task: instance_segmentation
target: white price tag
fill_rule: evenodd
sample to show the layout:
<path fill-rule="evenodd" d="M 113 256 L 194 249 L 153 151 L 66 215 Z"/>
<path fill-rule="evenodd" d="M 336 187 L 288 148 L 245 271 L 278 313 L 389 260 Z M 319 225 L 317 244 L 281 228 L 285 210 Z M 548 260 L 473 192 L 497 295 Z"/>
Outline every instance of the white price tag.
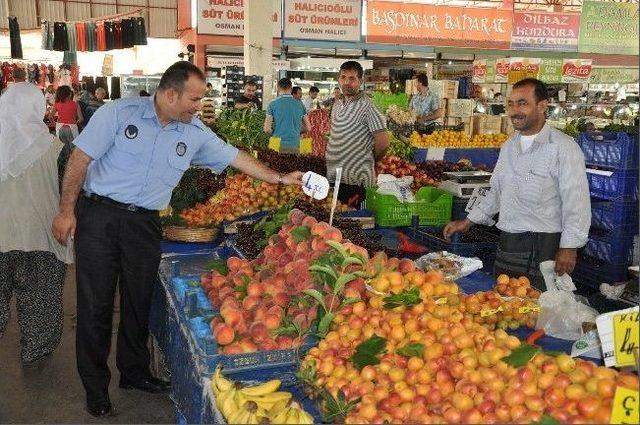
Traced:
<path fill-rule="evenodd" d="M 428 148 L 426 156 L 426 160 L 444 160 L 445 148 Z"/>
<path fill-rule="evenodd" d="M 470 212 L 481 203 L 481 202 L 487 195 L 490 189 L 485 187 L 476 187 L 473 192 L 465 208 L 465 212 L 469 213 Z"/>
<path fill-rule="evenodd" d="M 325 199 L 328 195 L 330 186 L 328 181 L 326 177 L 322 176 L 311 171 L 306 172 L 302 178 L 303 184 L 302 190 L 306 195 L 318 200 Z"/>

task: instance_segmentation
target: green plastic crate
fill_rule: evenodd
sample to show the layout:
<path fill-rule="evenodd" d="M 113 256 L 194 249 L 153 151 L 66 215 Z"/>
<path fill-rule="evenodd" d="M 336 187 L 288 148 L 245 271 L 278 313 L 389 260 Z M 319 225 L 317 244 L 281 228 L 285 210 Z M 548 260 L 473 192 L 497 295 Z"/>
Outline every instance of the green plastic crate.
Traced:
<path fill-rule="evenodd" d="M 373 187 L 366 190 L 366 208 L 372 210 L 375 215 L 376 225 L 383 227 L 397 227 L 410 226 L 413 214 L 419 216 L 419 225 L 442 225 L 448 223 L 451 219 L 453 195 L 440 189 L 426 186 L 419 189 L 415 196 L 417 201 L 410 203 L 401 203 L 395 196 L 382 194 L 377 193 L 377 188 Z"/>

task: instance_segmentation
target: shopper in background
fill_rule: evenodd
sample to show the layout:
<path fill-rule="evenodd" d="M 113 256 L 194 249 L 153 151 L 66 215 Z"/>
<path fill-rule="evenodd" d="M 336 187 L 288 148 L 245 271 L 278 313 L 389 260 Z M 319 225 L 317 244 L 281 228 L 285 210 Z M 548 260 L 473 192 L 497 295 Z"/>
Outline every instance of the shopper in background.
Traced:
<path fill-rule="evenodd" d="M 474 224 L 494 225 L 493 217 L 499 212 L 498 228 L 502 230 L 494 270 L 495 275 L 505 273 L 513 277 L 528 276 L 533 286 L 544 291 L 546 287 L 539 268 L 540 263 L 549 260 L 555 260 L 555 270 L 558 275 L 569 274 L 573 271 L 577 258 L 576 250 L 586 244 L 591 221 L 591 213 L 589 191 L 582 151 L 572 138 L 547 124 L 545 114 L 548 104 L 547 85 L 536 79 L 524 79 L 514 85 L 508 101 L 507 111 L 516 131 L 512 138 L 503 145 L 491 179 L 491 189 L 486 196 L 469 214 L 466 219 L 451 222 L 444 228 L 444 236 L 449 239 L 455 232 L 466 232 Z"/>
<path fill-rule="evenodd" d="M 2 91 L 3 94 L 11 85 L 22 82 L 26 82 L 27 74 L 25 70 L 21 67 L 19 66 L 15 66 L 11 72 L 11 78 L 7 83 L 7 87 L 5 87 Z"/>
<path fill-rule="evenodd" d="M 409 107 L 416 115 L 418 127 L 424 129 L 428 126 L 444 116 L 444 108 L 441 107 L 441 101 L 439 97 L 429 91 L 428 78 L 425 74 L 420 74 L 416 76 L 416 86 L 418 93 L 413 95 L 410 102 Z"/>
<path fill-rule="evenodd" d="M 335 103 L 336 102 L 342 98 L 342 94 L 341 90 L 339 86 L 335 87 L 334 86 L 332 97 L 329 98 L 322 102 L 322 106 L 328 108 L 332 108 L 332 107 Z"/>
<path fill-rule="evenodd" d="M 206 86 L 205 98 L 206 97 L 214 97 L 215 95 L 215 94 L 212 83 L 208 82 Z"/>
<path fill-rule="evenodd" d="M 280 138 L 280 151 L 288 153 L 299 153 L 300 145 L 300 136 L 303 122 L 305 131 L 310 130 L 310 125 L 302 102 L 294 98 L 292 94 L 292 85 L 291 80 L 287 78 L 279 79 L 277 84 L 278 92 L 278 97 L 269 104 L 263 127 L 265 132 L 275 137 Z"/>
<path fill-rule="evenodd" d="M 308 96 L 304 97 L 303 102 L 305 109 L 307 113 L 311 111 L 313 108 L 313 104 L 319 93 L 319 89 L 315 86 L 313 86 L 309 89 L 309 93 Z"/>
<path fill-rule="evenodd" d="M 335 101 L 332 109 L 330 138 L 327 147 L 326 158 L 328 177 L 331 182 L 335 181 L 337 167 L 342 167 L 342 174 L 339 195 L 340 202 L 357 207 L 364 198 L 366 188 L 376 185 L 375 162 L 383 157 L 389 143 L 384 117 L 361 89 L 363 78 L 363 67 L 356 61 L 347 61 L 341 65 L 338 79 L 344 98 Z"/>
<path fill-rule="evenodd" d="M 226 144 L 194 115 L 201 109 L 206 86 L 205 74 L 191 62 L 181 61 L 169 67 L 162 76 L 155 97 L 132 97 L 111 102 L 99 108 L 82 134 L 78 137 L 65 174 L 59 212 L 52 224 L 54 237 L 63 244 L 75 236 L 76 257 L 77 311 L 76 349 L 78 369 L 86 390 L 88 412 L 95 416 L 103 416 L 111 411 L 108 388 L 111 375 L 107 362 L 111 345 L 114 294 L 117 286 L 120 294 L 120 316 L 116 360 L 120 375 L 120 388 L 157 393 L 168 390 L 168 384 L 152 377 L 149 370 L 150 356 L 147 346 L 149 313 L 160 260 L 161 229 L 159 211 L 167 207 L 172 191 L 191 164 L 209 167 L 220 173 L 229 165 L 257 179 L 276 184 L 301 184 L 302 172 L 294 172 L 283 176 L 265 166 L 248 154 Z"/>
<path fill-rule="evenodd" d="M 106 90 L 101 87 L 96 87 L 94 95 L 90 96 L 89 102 L 86 105 L 84 109 L 84 126 L 86 126 L 91 118 L 97 110 L 98 108 L 102 107 L 105 103 L 104 99 L 106 98 Z"/>
<path fill-rule="evenodd" d="M 54 88 L 53 85 L 50 85 L 46 87 L 45 92 L 45 98 L 46 106 L 51 107 L 53 107 L 55 103 L 56 93 Z"/>
<path fill-rule="evenodd" d="M 292 87 L 291 93 L 294 99 L 299 100 L 297 101 L 302 101 L 302 91 L 301 87 L 297 86 L 293 86 L 295 87 Z"/>
<path fill-rule="evenodd" d="M 244 88 L 244 94 L 238 97 L 235 102 L 235 108 L 237 109 L 254 108 L 252 109 L 262 110 L 262 103 L 260 99 L 257 95 L 257 85 L 255 81 L 250 80 L 245 83 Z"/>
<path fill-rule="evenodd" d="M 45 106 L 43 93 L 32 83 L 21 82 L 13 85 L 0 97 L 0 204 L 2 208 L 2 219 L 0 223 L 0 337 L 3 333 L 9 320 L 10 302 L 14 294 L 20 327 L 21 361 L 26 364 L 32 363 L 52 353 L 60 342 L 63 326 L 63 286 L 67 263 L 71 262 L 72 258 L 65 248 L 56 241 L 48 224 L 55 216 L 59 200 L 57 159 L 62 146 L 49 132 L 43 121 Z"/>
<path fill-rule="evenodd" d="M 56 134 L 63 125 L 69 126 L 74 136 L 77 137 L 79 133 L 78 124 L 83 123 L 83 116 L 79 104 L 73 100 L 73 94 L 69 86 L 63 85 L 65 86 L 59 86 L 56 92 L 56 100 L 54 106 L 54 111 L 57 116 L 56 129 Z"/>

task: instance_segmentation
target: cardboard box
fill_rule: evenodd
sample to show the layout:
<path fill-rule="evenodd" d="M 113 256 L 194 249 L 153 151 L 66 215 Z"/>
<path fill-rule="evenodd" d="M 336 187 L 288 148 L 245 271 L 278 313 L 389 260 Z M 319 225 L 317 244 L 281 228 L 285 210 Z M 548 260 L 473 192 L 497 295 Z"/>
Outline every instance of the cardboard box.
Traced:
<path fill-rule="evenodd" d="M 452 117 L 456 117 L 465 118 L 473 116 L 473 112 L 475 107 L 475 99 L 450 99 L 447 104 L 447 116 Z"/>
<path fill-rule="evenodd" d="M 445 120 L 446 126 L 457 126 L 464 123 L 464 132 L 470 137 L 472 137 L 474 133 L 474 121 L 472 117 L 461 118 L 459 117 L 450 117 Z"/>
<path fill-rule="evenodd" d="M 514 130 L 511 119 L 506 115 L 501 115 L 502 124 L 501 125 L 501 132 L 510 136 L 514 133 L 515 130 Z"/>
<path fill-rule="evenodd" d="M 411 79 L 405 81 L 405 93 L 408 95 L 417 94 L 417 89 L 415 84 L 415 80 Z"/>
<path fill-rule="evenodd" d="M 454 80 L 429 80 L 429 88 L 430 92 L 436 95 L 441 98 L 453 99 L 457 99 L 459 82 Z"/>
<path fill-rule="evenodd" d="M 497 134 L 501 133 L 502 127 L 502 119 L 500 116 L 496 116 L 483 114 L 477 114 L 473 116 L 473 128 L 474 134 Z"/>

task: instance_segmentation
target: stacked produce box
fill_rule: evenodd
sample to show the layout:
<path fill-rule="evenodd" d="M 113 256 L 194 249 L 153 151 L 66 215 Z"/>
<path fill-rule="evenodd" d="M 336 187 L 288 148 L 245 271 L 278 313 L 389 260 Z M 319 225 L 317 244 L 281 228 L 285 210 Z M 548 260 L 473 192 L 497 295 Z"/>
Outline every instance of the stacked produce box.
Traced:
<path fill-rule="evenodd" d="M 573 276 L 580 282 L 597 288 L 603 282 L 618 282 L 626 279 L 628 266 L 633 262 L 633 240 L 638 231 L 638 143 L 635 137 L 623 132 L 612 133 L 604 132 L 587 132 L 579 134 L 576 140 L 584 153 L 591 196 L 592 216 L 592 225 L 588 242 L 579 259 Z"/>

